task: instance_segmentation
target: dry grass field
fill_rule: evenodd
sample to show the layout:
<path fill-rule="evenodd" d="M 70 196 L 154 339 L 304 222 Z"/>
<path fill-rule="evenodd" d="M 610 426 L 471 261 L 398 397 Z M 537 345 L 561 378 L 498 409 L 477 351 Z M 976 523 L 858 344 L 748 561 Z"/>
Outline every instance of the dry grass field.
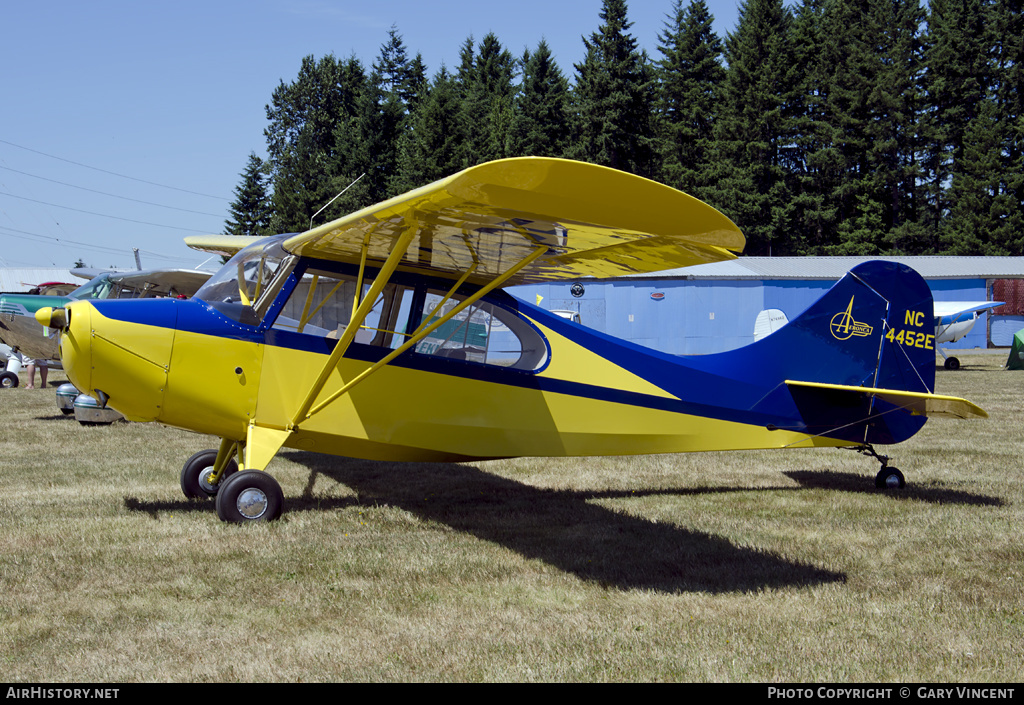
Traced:
<path fill-rule="evenodd" d="M 844 450 L 751 452 L 593 459 L 525 459 L 454 465 L 374 463 L 285 451 L 270 466 L 286 492 L 286 514 L 276 524 L 242 527 L 220 523 L 211 504 L 186 501 L 178 488 L 178 471 L 189 454 L 216 444 L 212 439 L 150 424 L 84 427 L 58 413 L 53 390 L 0 390 L 0 681 L 62 682 L 211 681 L 865 681 L 1005 682 L 1021 680 L 1024 657 L 1024 453 L 1023 374 L 1000 370 L 1006 354 L 965 356 L 960 372 L 938 371 L 938 392 L 968 397 L 990 411 L 990 420 L 967 422 L 933 420 L 911 442 L 885 449 L 908 477 L 904 492 L 874 490 L 875 461 Z"/>

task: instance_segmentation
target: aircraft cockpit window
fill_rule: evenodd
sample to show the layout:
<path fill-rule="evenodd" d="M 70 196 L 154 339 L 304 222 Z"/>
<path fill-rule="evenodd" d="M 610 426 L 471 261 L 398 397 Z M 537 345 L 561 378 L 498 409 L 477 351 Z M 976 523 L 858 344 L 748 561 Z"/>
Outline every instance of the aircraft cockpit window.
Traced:
<path fill-rule="evenodd" d="M 355 295 L 357 280 L 353 277 L 309 268 L 298 283 L 273 324 L 273 328 L 333 339 L 339 339 L 350 322 L 354 305 L 358 305 Z M 355 335 L 354 342 L 396 349 L 404 340 L 405 324 L 409 317 L 413 289 L 389 283 L 375 300 L 372 309 Z M 364 282 L 360 299 L 368 294 L 370 283 Z"/>
<path fill-rule="evenodd" d="M 221 313 L 240 323 L 254 326 L 258 325 L 281 285 L 288 270 L 295 265 L 295 257 L 270 256 L 264 249 L 246 249 L 234 257 L 196 292 L 195 297 L 205 301 Z"/>
<path fill-rule="evenodd" d="M 114 287 L 108 274 L 103 274 L 94 278 L 69 294 L 70 298 L 82 300 L 100 299 L 115 298 L 110 295 Z"/>
<path fill-rule="evenodd" d="M 523 370 L 536 370 L 542 368 L 547 359 L 547 346 L 535 329 L 513 312 L 487 302 L 477 302 L 443 323 L 416 345 L 416 352 L 423 354 Z M 446 300 L 444 292 L 428 290 L 424 304 L 421 325 L 428 325 L 446 316 L 461 302 L 455 296 Z"/>

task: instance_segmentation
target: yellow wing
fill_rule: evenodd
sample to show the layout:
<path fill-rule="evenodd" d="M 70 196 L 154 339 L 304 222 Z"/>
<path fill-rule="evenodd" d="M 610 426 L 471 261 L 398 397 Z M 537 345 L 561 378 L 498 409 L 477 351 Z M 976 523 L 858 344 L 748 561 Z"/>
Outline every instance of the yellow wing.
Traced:
<path fill-rule="evenodd" d="M 904 409 L 913 415 L 933 417 L 947 417 L 960 419 L 979 418 L 988 418 L 988 413 L 968 400 L 951 396 L 887 389 L 785 380 L 787 386 L 817 389 L 824 395 L 830 395 L 838 403 L 843 403 L 843 397 L 851 394 L 875 396 Z"/>
<path fill-rule="evenodd" d="M 186 245 L 197 250 L 227 256 L 232 256 L 242 249 L 249 245 L 264 239 L 264 237 L 254 236 L 210 235 L 200 235 L 198 236 L 188 236 L 184 238 Z"/>
<path fill-rule="evenodd" d="M 294 254 L 358 263 L 365 241 L 368 262 L 383 262 L 402 233 L 413 227 L 417 233 L 398 267 L 453 278 L 476 266 L 468 281 L 487 283 L 541 246 L 547 251 L 507 281 L 506 285 L 584 277 L 612 277 L 730 259 L 744 247 L 745 240 L 737 226 L 717 210 L 680 191 L 640 177 L 593 164 L 549 158 L 525 157 L 485 163 L 287 239 L 283 247 Z"/>

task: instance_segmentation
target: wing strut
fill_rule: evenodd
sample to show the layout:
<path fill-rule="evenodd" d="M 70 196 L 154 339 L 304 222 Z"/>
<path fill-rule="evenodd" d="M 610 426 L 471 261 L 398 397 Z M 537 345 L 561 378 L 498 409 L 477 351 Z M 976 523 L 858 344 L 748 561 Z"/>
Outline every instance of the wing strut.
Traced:
<path fill-rule="evenodd" d="M 312 405 L 358 332 L 360 326 L 370 312 L 377 298 L 404 256 L 418 228 L 414 223 L 407 223 L 405 229 L 393 246 L 388 258 L 380 270 L 369 290 L 358 306 L 353 309 L 349 323 L 339 339 L 335 347 L 293 418 L 291 426 L 295 427 L 299 419 L 307 418 Z M 367 240 L 363 241 L 364 263 L 367 244 Z M 357 285 L 357 296 L 361 287 Z M 362 276 L 362 264 L 361 263 L 360 280 Z"/>
<path fill-rule="evenodd" d="M 298 426 L 299 421 L 309 418 L 349 391 L 373 373 L 415 345 L 445 323 L 495 289 L 499 287 L 520 270 L 548 251 L 548 248 L 542 246 L 536 248 L 525 258 L 503 273 L 472 295 L 461 302 L 446 314 L 427 326 L 421 325 L 404 344 L 361 373 L 314 408 L 304 407 L 293 420 L 293 428 Z M 472 267 L 435 308 L 430 316 L 424 318 L 428 320 L 439 311 L 441 306 L 472 272 Z"/>

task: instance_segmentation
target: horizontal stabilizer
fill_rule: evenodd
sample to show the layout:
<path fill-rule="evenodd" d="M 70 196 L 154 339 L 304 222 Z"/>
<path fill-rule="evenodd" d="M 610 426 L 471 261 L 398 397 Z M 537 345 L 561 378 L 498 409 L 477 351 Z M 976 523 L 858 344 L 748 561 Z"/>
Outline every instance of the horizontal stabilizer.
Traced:
<path fill-rule="evenodd" d="M 962 419 L 979 418 L 987 418 L 988 414 L 982 409 L 968 400 L 949 396 L 889 389 L 785 380 L 788 387 L 812 390 L 821 395 L 823 400 L 839 405 L 847 404 L 854 400 L 873 396 L 905 410 L 915 416 L 942 417 Z"/>

